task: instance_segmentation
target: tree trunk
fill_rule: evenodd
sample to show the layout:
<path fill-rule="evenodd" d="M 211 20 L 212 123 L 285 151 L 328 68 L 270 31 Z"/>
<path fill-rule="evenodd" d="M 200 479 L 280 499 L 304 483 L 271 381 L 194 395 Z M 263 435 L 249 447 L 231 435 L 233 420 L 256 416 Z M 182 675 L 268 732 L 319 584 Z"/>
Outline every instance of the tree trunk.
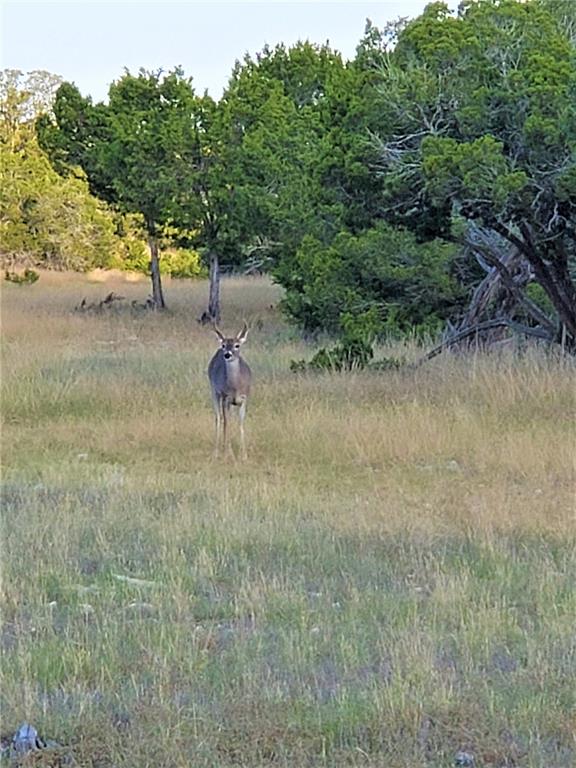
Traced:
<path fill-rule="evenodd" d="M 567 271 L 564 272 L 562 264 L 549 263 L 542 257 L 533 241 L 528 224 L 524 223 L 519 224 L 522 237 L 517 236 L 505 226 L 497 222 L 492 224 L 493 228 L 507 240 L 517 246 L 524 255 L 534 271 L 537 281 L 544 290 L 557 312 L 561 325 L 565 327 L 569 337 L 568 346 L 571 350 L 576 348 L 576 308 L 572 305 L 569 296 L 574 296 L 574 287 Z"/>
<path fill-rule="evenodd" d="M 569 332 L 571 337 L 569 345 L 572 352 L 576 347 L 576 286 L 570 272 L 568 256 L 565 249 L 560 241 L 556 241 L 554 245 L 555 257 L 555 276 L 557 284 L 564 299 L 568 314 L 563 317 L 563 329 L 562 333 Z"/>
<path fill-rule="evenodd" d="M 219 323 L 221 318 L 220 307 L 220 274 L 219 261 L 217 253 L 211 251 L 210 256 L 209 281 L 209 293 L 208 314 L 212 322 Z"/>
<path fill-rule="evenodd" d="M 154 232 L 149 234 L 150 260 L 150 270 L 152 286 L 152 297 L 155 309 L 165 309 L 166 305 L 164 300 L 161 280 L 158 250 L 158 244 L 156 236 Z"/>
<path fill-rule="evenodd" d="M 467 328 L 480 322 L 485 311 L 491 303 L 497 300 L 497 315 L 511 317 L 516 305 L 522 308 L 532 319 L 554 336 L 556 329 L 555 323 L 525 294 L 525 290 L 531 279 L 531 270 L 526 257 L 514 246 L 501 240 L 499 244 L 494 238 L 499 236 L 492 230 L 484 230 L 474 224 L 470 224 L 469 233 L 461 242 L 472 251 L 481 267 L 488 273 L 475 291 L 468 310 L 460 327 Z"/>

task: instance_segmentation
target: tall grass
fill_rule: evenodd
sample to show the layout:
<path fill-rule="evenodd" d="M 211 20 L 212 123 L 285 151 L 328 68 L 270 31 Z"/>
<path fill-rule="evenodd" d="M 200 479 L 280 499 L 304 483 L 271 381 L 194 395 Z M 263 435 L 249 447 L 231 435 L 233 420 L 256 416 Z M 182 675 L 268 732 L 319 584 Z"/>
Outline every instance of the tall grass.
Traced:
<path fill-rule="evenodd" d="M 157 316 L 121 308 L 89 317 L 71 311 L 83 296 L 100 299 L 111 289 L 131 299 L 144 297 L 145 285 L 119 279 L 103 287 L 80 277 L 44 275 L 34 287 L 3 287 L 3 530 L 2 723 L 7 733 L 25 719 L 64 747 L 44 753 L 45 764 L 73 758 L 78 765 L 109 766 L 446 766 L 460 749 L 474 754 L 476 765 L 567 768 L 576 761 L 574 734 L 576 563 L 574 528 L 574 383 L 572 366 L 536 350 L 525 354 L 440 359 L 416 371 L 301 376 L 289 373 L 289 360 L 312 355 L 277 313 L 278 289 L 259 278 L 224 282 L 224 329 L 238 329 L 244 316 L 253 328 L 245 352 L 257 381 L 248 416 L 249 461 L 211 459 L 213 427 L 205 370 L 216 341 L 198 322 L 207 289 L 203 283 L 168 284 L 169 313 Z M 412 358 L 418 351 L 410 344 L 394 352 Z"/>

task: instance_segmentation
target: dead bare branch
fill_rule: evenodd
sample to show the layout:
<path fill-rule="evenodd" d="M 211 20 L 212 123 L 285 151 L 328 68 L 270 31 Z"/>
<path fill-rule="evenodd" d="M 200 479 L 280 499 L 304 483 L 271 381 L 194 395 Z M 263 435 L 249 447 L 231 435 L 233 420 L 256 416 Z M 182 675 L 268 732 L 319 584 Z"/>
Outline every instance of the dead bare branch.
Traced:
<path fill-rule="evenodd" d="M 507 327 L 519 334 L 537 338 L 551 343 L 555 340 L 545 329 L 526 326 L 506 318 L 500 318 L 476 324 L 460 331 L 444 341 L 414 363 L 409 367 L 416 368 L 437 356 L 447 349 L 472 336 L 482 334 L 480 333 L 500 327 Z"/>

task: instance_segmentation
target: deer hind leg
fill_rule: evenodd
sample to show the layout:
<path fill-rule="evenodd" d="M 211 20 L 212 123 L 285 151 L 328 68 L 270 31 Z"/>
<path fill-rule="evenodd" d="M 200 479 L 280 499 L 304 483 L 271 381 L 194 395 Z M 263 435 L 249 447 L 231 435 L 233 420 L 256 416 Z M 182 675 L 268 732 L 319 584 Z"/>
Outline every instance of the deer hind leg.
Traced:
<path fill-rule="evenodd" d="M 244 422 L 246 414 L 247 406 L 247 400 L 244 398 L 239 408 L 239 417 L 240 435 L 241 455 L 244 460 L 247 458 L 247 454 L 245 438 Z"/>

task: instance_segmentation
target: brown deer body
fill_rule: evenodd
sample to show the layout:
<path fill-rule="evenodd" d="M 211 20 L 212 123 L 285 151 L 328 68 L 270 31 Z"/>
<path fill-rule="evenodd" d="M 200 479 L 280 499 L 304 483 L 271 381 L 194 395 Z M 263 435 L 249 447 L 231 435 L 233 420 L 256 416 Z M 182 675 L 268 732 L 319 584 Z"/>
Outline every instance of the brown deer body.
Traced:
<path fill-rule="evenodd" d="M 208 372 L 215 415 L 215 454 L 218 455 L 221 443 L 225 450 L 229 448 L 228 441 L 228 425 L 231 406 L 238 407 L 238 411 L 240 426 L 240 437 L 242 457 L 246 458 L 246 451 L 244 425 L 248 399 L 250 392 L 252 377 L 251 369 L 241 356 L 241 346 L 247 340 L 248 328 L 245 322 L 242 329 L 236 337 L 226 338 L 215 325 L 215 331 L 221 342 L 220 348 L 214 355 L 209 363 Z"/>

